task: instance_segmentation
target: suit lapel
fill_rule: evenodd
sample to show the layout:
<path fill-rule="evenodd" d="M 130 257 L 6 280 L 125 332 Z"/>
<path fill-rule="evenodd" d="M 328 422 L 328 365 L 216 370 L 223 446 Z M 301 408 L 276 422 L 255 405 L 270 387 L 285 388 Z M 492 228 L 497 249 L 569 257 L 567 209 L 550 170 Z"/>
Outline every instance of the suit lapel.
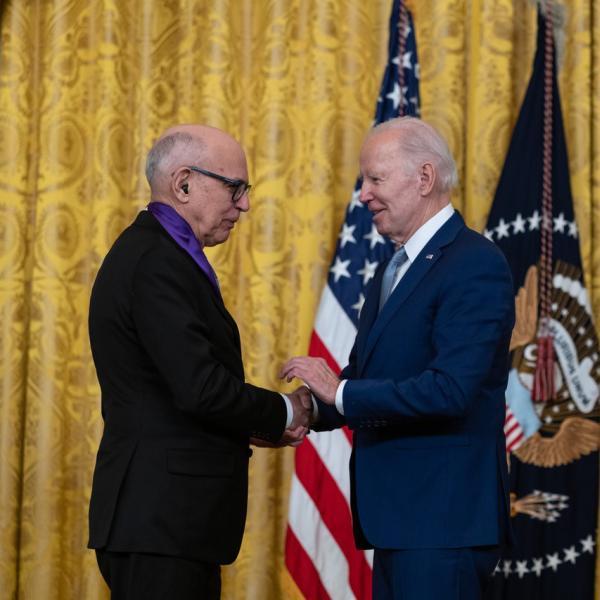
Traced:
<path fill-rule="evenodd" d="M 156 218 L 151 215 L 148 211 L 141 211 L 137 216 L 134 223 L 143 227 L 148 227 L 156 231 L 163 237 L 176 247 L 185 259 L 191 261 L 198 273 L 198 277 L 203 281 L 203 287 L 207 288 L 206 294 L 210 295 L 215 306 L 230 327 L 238 349 L 241 348 L 241 344 L 237 325 L 235 321 L 228 311 L 220 294 L 216 292 L 206 273 L 202 270 L 186 250 L 182 248 L 160 224 Z"/>
<path fill-rule="evenodd" d="M 368 293 L 362 310 L 360 315 L 360 319 L 356 342 L 357 348 L 357 355 L 359 358 L 364 355 L 364 350 L 369 334 L 378 315 L 378 311 L 382 280 L 385 269 L 389 261 L 386 261 L 380 265 L 370 285 L 370 289 Z M 359 370 L 361 365 L 359 364 Z"/>
<path fill-rule="evenodd" d="M 414 291 L 443 253 L 442 249 L 453 241 L 460 230 L 465 226 L 462 217 L 456 211 L 453 216 L 442 226 L 425 246 L 416 258 L 395 288 L 379 314 L 377 314 L 383 269 L 381 269 L 377 280 L 373 285 L 378 285 L 370 296 L 371 302 L 369 306 L 368 319 L 364 319 L 366 329 L 363 333 L 364 342 L 357 345 L 358 355 L 358 372 L 360 376 L 377 341 L 390 321 L 406 300 Z M 361 318 L 361 330 L 363 324 Z"/>

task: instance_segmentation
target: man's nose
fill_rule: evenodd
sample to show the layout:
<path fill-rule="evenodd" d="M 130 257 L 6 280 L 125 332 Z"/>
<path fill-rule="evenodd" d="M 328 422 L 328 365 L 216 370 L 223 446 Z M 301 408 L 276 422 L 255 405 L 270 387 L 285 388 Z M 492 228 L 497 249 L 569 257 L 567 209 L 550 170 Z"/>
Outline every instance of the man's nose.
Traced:
<path fill-rule="evenodd" d="M 236 203 L 236 209 L 237 207 L 240 211 L 245 212 L 249 211 L 250 207 L 249 196 L 249 192 L 250 191 L 246 190 Z"/>
<path fill-rule="evenodd" d="M 362 187 L 361 185 L 359 199 L 362 203 L 366 203 L 370 200 L 372 199 L 371 192 L 371 191 L 368 184 L 364 182 L 363 181 Z"/>

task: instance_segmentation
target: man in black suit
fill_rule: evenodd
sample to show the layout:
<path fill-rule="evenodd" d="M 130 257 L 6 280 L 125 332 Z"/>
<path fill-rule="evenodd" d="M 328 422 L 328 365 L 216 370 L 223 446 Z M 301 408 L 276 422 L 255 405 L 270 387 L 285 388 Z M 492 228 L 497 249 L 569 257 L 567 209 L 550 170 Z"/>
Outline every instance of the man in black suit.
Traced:
<path fill-rule="evenodd" d="M 89 323 L 92 352 L 101 388 L 104 429 L 95 467 L 90 508 L 90 548 L 96 549 L 100 569 L 112 592 L 112 599 L 217 599 L 220 595 L 220 564 L 232 563 L 239 551 L 246 516 L 249 440 L 253 437 L 271 444 L 298 443 L 306 432 L 311 404 L 309 392 L 303 387 L 286 396 L 245 383 L 238 329 L 223 303 L 216 277 L 202 249 L 225 242 L 241 213 L 249 210 L 249 186 L 245 154 L 236 140 L 216 128 L 184 124 L 166 131 L 148 154 L 146 173 L 151 189 L 151 203 L 117 239 L 100 268 L 91 296 Z"/>

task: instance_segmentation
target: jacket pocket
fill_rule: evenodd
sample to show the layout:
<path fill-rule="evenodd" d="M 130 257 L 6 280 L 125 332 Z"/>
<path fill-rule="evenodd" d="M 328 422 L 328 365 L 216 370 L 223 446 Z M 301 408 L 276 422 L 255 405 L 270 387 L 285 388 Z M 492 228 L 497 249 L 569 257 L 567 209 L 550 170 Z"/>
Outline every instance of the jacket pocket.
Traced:
<path fill-rule="evenodd" d="M 233 474 L 235 463 L 235 458 L 234 454 L 211 452 L 189 449 L 167 449 L 166 453 L 167 457 L 167 471 L 172 474 L 202 477 L 228 477 Z"/>

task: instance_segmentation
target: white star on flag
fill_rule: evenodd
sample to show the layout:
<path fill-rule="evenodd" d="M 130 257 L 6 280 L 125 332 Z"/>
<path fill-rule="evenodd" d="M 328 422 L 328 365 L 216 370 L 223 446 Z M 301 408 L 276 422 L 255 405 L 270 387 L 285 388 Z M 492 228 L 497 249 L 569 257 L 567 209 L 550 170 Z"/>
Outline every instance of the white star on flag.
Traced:
<path fill-rule="evenodd" d="M 564 233 L 565 226 L 568 225 L 568 221 L 566 221 L 564 217 L 564 213 L 561 212 L 558 217 L 557 217 L 553 219 L 554 223 L 554 231 L 557 231 L 561 233 Z"/>
<path fill-rule="evenodd" d="M 353 305 L 350 307 L 358 311 L 359 316 L 360 314 L 365 301 L 365 297 L 363 293 L 361 293 L 360 292 L 358 302 Z"/>
<path fill-rule="evenodd" d="M 363 236 L 364 239 L 370 240 L 370 247 L 371 251 L 378 243 L 384 244 L 385 242 L 384 238 L 379 234 L 374 224 L 372 224 L 371 232 Z"/>
<path fill-rule="evenodd" d="M 557 568 L 562 562 L 558 557 L 558 553 L 555 553 L 551 555 L 546 555 L 547 563 L 546 568 L 552 568 L 553 571 L 556 572 Z"/>
<path fill-rule="evenodd" d="M 564 558 L 564 562 L 570 562 L 575 565 L 576 560 L 580 555 L 581 554 L 576 551 L 574 546 L 569 547 L 571 548 L 567 548 L 563 549 L 565 555 Z"/>
<path fill-rule="evenodd" d="M 495 230 L 497 232 L 498 238 L 498 239 L 502 239 L 504 237 L 509 237 L 509 224 L 504 221 L 505 220 L 501 218 Z"/>
<path fill-rule="evenodd" d="M 527 560 L 523 560 L 525 561 L 516 561 L 516 572 L 518 575 L 520 579 L 527 573 L 529 572 L 529 570 L 526 565 L 527 565 Z"/>
<path fill-rule="evenodd" d="M 540 577 L 541 573 L 541 572 L 544 568 L 543 563 L 543 559 L 534 558 L 532 561 L 533 563 L 533 567 L 532 565 L 531 571 L 535 573 L 537 577 Z"/>
<path fill-rule="evenodd" d="M 369 280 L 374 277 L 377 267 L 379 263 L 376 261 L 371 262 L 367 259 L 365 259 L 365 263 L 363 268 L 357 271 L 357 274 L 363 276 L 363 286 L 366 285 Z"/>
<path fill-rule="evenodd" d="M 356 240 L 353 234 L 354 230 L 356 229 L 356 225 L 349 226 L 345 222 L 342 226 L 342 230 L 338 236 L 341 241 L 340 245 L 343 249 L 347 242 L 356 243 Z"/>
<path fill-rule="evenodd" d="M 577 225 L 575 221 L 568 223 L 568 229 L 569 227 L 568 235 L 575 238 L 577 237 Z"/>
<path fill-rule="evenodd" d="M 585 539 L 581 540 L 582 547 L 582 551 L 584 552 L 588 552 L 592 554 L 593 554 L 593 548 L 595 544 L 593 540 L 591 535 L 588 535 Z"/>
<path fill-rule="evenodd" d="M 493 241 L 493 230 L 491 231 L 485 228 L 484 235 L 488 240 Z"/>
<path fill-rule="evenodd" d="M 403 104 L 406 104 L 405 96 L 408 88 L 406 86 L 400 87 L 397 82 L 394 85 L 393 91 L 387 94 L 386 97 L 392 100 L 394 109 L 397 109 L 400 104 L 401 99 L 403 100 Z"/>
<path fill-rule="evenodd" d="M 402 56 L 402 67 L 410 71 L 413 67 L 412 62 L 411 64 L 412 51 L 406 51 Z M 391 62 L 396 65 L 399 65 L 400 60 L 398 54 Z M 407 35 L 410 33 L 411 29 L 410 27 L 407 27 Z"/>
<path fill-rule="evenodd" d="M 360 202 L 360 198 L 361 188 L 358 188 L 353 192 L 349 206 L 349 212 L 352 213 L 353 209 L 356 208 L 362 208 L 365 206 Z"/>
<path fill-rule="evenodd" d="M 512 221 L 513 229 L 513 234 L 520 233 L 525 233 L 525 228 L 526 222 L 523 218 L 521 214 L 522 213 L 518 213 L 514 221 Z"/>
<path fill-rule="evenodd" d="M 503 567 L 502 569 L 505 577 L 508 577 L 512 571 L 511 568 L 511 560 L 504 560 L 503 563 Z"/>
<path fill-rule="evenodd" d="M 387 94 L 386 97 L 387 98 L 391 99 L 393 103 L 394 109 L 397 109 L 400 103 L 400 87 L 398 83 L 395 83 L 394 86 L 393 91 Z"/>
<path fill-rule="evenodd" d="M 530 218 L 529 216 L 527 219 L 529 222 L 529 229 L 530 231 L 534 230 L 538 230 L 541 220 L 541 216 L 540 216 L 538 211 L 536 209 Z"/>
<path fill-rule="evenodd" d="M 330 268 L 330 272 L 334 273 L 334 280 L 336 284 L 341 277 L 346 277 L 351 278 L 350 274 L 347 268 L 351 261 L 350 259 L 344 261 L 343 262 L 339 256 L 337 256 L 334 265 Z"/>

